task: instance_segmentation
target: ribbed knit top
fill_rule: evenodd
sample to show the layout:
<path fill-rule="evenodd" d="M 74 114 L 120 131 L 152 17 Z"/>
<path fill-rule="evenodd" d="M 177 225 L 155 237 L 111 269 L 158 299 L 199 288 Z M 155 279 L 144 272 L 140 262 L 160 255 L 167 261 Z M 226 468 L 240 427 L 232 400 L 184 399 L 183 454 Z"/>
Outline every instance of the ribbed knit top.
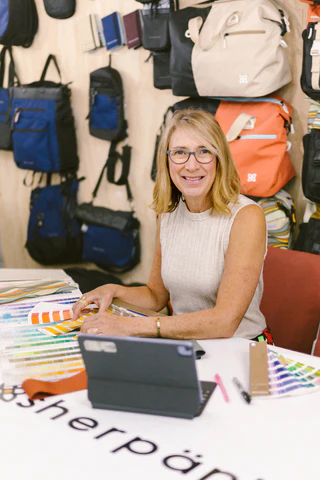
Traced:
<path fill-rule="evenodd" d="M 224 269 L 224 259 L 229 243 L 230 233 L 235 217 L 240 210 L 248 205 L 257 204 L 243 195 L 239 195 L 239 203 L 229 205 L 232 215 L 228 215 L 217 212 L 211 214 L 209 210 L 199 213 L 193 213 L 188 210 L 185 202 L 181 201 L 175 211 L 162 215 L 160 230 L 160 235 L 162 262 L 161 271 L 163 282 L 170 295 L 170 299 L 174 314 L 181 314 L 208 309 L 215 307 L 219 287 Z M 259 281 L 255 293 L 246 313 L 234 335 L 250 339 L 260 334 L 266 326 L 265 318 L 259 309 L 263 291 L 263 279 L 261 270 Z"/>

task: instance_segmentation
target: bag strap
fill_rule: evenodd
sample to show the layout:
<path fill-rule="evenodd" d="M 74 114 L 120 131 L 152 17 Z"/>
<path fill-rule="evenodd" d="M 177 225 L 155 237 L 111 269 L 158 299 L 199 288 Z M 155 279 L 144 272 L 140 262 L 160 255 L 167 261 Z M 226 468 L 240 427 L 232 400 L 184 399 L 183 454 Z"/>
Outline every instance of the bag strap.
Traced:
<path fill-rule="evenodd" d="M 40 78 L 40 82 L 44 81 L 47 73 L 48 68 L 51 62 L 52 61 L 53 61 L 60 78 L 61 83 L 62 83 L 62 79 L 60 70 L 55 56 L 56 55 L 50 54 L 48 57 L 46 62 L 42 73 Z"/>
<path fill-rule="evenodd" d="M 16 73 L 15 69 L 15 65 L 11 46 L 4 46 L 1 51 L 0 56 L 0 88 L 3 88 L 5 71 L 5 61 L 6 53 L 8 52 L 10 57 L 10 61 L 8 73 L 8 87 L 14 86 L 16 77 L 18 85 L 20 85 L 20 81 L 17 74 Z"/>
<path fill-rule="evenodd" d="M 130 167 L 131 153 L 131 148 L 129 145 L 125 145 L 122 150 L 122 154 L 118 153 L 116 149 L 118 142 L 114 140 L 111 143 L 108 157 L 102 169 L 95 187 L 92 194 L 92 204 L 96 197 L 103 177 L 106 171 L 108 181 L 116 185 L 126 185 L 127 197 L 129 202 L 132 210 L 134 212 L 133 198 L 128 178 L 129 174 Z M 120 160 L 122 163 L 122 171 L 119 179 L 117 181 L 115 178 L 116 168 L 117 162 Z"/>
<path fill-rule="evenodd" d="M 311 59 L 312 63 L 311 68 L 311 77 L 312 87 L 315 91 L 319 91 L 320 88 L 319 84 L 320 64 L 320 26 L 318 22 L 315 26 L 315 37 L 310 50 Z"/>
<path fill-rule="evenodd" d="M 229 130 L 226 135 L 227 142 L 231 142 L 238 138 L 238 137 L 240 133 L 243 129 L 249 130 L 253 129 L 255 125 L 256 119 L 253 115 L 242 113 L 236 119 L 231 126 Z"/>
<path fill-rule="evenodd" d="M 198 16 L 198 17 L 191 18 L 188 23 L 188 31 L 186 32 L 186 36 L 190 38 L 196 44 L 199 39 L 199 35 L 201 27 L 203 23 L 203 21 L 202 17 Z"/>

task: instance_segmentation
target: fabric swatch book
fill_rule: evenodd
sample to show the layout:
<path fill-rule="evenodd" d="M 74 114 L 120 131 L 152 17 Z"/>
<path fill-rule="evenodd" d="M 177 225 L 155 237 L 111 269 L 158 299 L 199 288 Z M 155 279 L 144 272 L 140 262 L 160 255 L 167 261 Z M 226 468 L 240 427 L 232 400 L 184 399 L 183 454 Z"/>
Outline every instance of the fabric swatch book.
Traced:
<path fill-rule="evenodd" d="M 137 10 L 123 16 L 123 20 L 126 36 L 128 49 L 134 48 L 135 49 L 139 48 L 142 44 L 142 25 L 141 10 Z"/>
<path fill-rule="evenodd" d="M 116 51 L 124 45 L 126 44 L 126 40 L 124 27 L 123 22 L 121 15 L 117 12 L 113 12 L 113 13 L 102 18 L 103 33 L 105 38 L 106 46 L 107 50 L 112 52 Z"/>

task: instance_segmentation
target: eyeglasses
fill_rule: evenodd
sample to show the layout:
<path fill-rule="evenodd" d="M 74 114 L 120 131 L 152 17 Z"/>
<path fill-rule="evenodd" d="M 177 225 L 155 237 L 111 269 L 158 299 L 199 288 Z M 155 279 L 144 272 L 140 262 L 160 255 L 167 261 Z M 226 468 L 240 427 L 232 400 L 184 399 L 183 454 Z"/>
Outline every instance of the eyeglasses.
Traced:
<path fill-rule="evenodd" d="M 171 161 L 176 164 L 182 164 L 186 163 L 189 159 L 192 154 L 198 163 L 203 164 L 211 163 L 216 156 L 216 152 L 203 147 L 199 147 L 194 151 L 190 151 L 185 148 L 176 148 L 166 151 Z"/>

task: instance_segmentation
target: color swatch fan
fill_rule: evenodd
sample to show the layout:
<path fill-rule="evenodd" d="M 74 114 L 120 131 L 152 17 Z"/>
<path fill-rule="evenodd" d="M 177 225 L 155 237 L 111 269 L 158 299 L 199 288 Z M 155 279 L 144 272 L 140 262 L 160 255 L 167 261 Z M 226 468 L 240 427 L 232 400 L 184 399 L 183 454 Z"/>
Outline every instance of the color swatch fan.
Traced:
<path fill-rule="evenodd" d="M 266 342 L 252 342 L 250 345 L 250 392 L 252 396 L 270 396 L 274 398 L 286 396 L 294 396 L 312 392 L 320 389 L 320 369 L 286 357 L 267 346 Z"/>

